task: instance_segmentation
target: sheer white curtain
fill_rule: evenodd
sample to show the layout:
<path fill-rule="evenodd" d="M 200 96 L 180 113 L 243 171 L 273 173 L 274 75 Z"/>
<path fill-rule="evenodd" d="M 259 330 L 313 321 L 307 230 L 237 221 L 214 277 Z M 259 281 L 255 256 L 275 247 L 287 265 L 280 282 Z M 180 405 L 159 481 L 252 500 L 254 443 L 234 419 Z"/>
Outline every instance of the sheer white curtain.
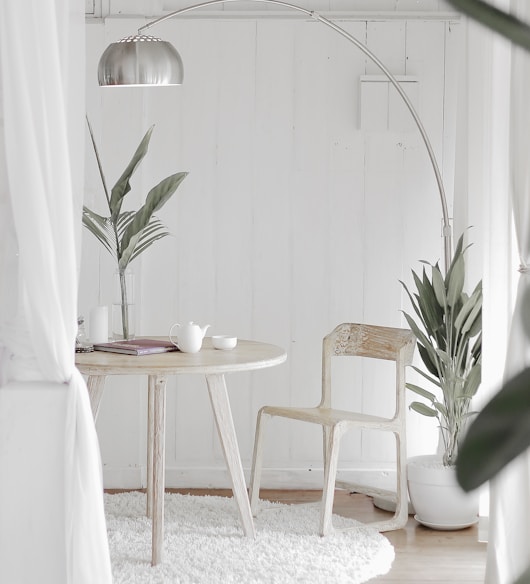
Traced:
<path fill-rule="evenodd" d="M 468 89 L 466 115 L 467 156 L 457 158 L 465 167 L 459 198 L 468 202 L 462 225 L 480 225 L 484 295 L 483 318 L 483 375 L 479 407 L 488 401 L 501 386 L 504 377 L 512 375 L 529 363 L 529 339 L 524 336 L 521 317 L 525 299 L 529 293 L 530 280 L 525 267 L 530 260 L 530 203 L 528 154 L 530 150 L 530 69 L 527 55 L 513 50 L 504 38 L 468 21 L 467 66 L 464 77 Z M 487 584 L 512 584 L 530 560 L 530 466 L 528 457 L 524 456 L 490 483 L 488 550 L 486 577 Z M 524 19 L 529 20 L 528 1 L 496 0 L 495 4 L 504 9 L 525 9 Z M 515 222 L 517 245 L 523 270 L 518 282 L 518 261 L 513 238 Z"/>
<path fill-rule="evenodd" d="M 17 573 L 5 572 L 10 556 L 26 557 L 25 574 L 32 573 L 34 582 L 52 583 L 103 584 L 112 582 L 103 508 L 101 472 L 97 440 L 85 384 L 74 364 L 74 344 L 77 326 L 78 248 L 82 194 L 84 99 L 84 2 L 80 0 L 25 0 L 0 3 L 0 209 L 0 379 L 1 407 L 12 409 L 0 413 L 13 421 L 13 432 L 18 432 L 27 420 L 25 411 L 16 409 L 24 402 L 7 399 L 17 389 L 22 394 L 41 391 L 44 397 L 42 416 L 48 415 L 45 399 L 50 395 L 49 408 L 56 407 L 58 391 L 65 393 L 60 425 L 44 429 L 44 434 L 30 436 L 36 444 L 58 433 L 63 450 L 61 454 L 62 472 L 51 474 L 58 453 L 50 452 L 50 463 L 31 460 L 31 451 L 23 451 L 21 443 L 12 443 L 4 431 L 0 454 L 10 461 L 9 474 L 19 472 L 14 454 L 20 448 L 20 472 L 32 465 L 40 472 L 34 476 L 35 484 L 52 493 L 64 492 L 63 508 L 56 511 L 57 521 L 64 521 L 56 545 L 65 547 L 55 557 L 65 565 L 43 567 L 36 560 L 39 544 L 52 529 L 47 524 L 28 531 L 26 541 L 11 541 L 0 550 L 0 580 L 12 584 L 22 581 Z M 17 521 L 24 522 L 30 505 L 14 492 L 10 505 L 18 509 Z M 9 537 L 10 525 L 0 516 L 2 536 Z M 26 547 L 23 556 L 17 546 Z M 26 434 L 31 435 L 33 428 L 28 426 Z"/>
<path fill-rule="evenodd" d="M 530 306 L 530 112 L 530 55 L 515 47 L 512 51 L 511 80 L 510 161 L 510 178 L 515 229 L 520 262 L 520 274 L 506 360 L 505 377 L 509 378 L 530 365 L 530 337 L 528 325 Z M 486 582 L 490 584 L 511 584 L 530 563 L 530 454 L 526 453 L 513 462 L 491 482 L 490 529 Z M 530 17 L 530 8 L 526 0 L 513 0 L 512 10 L 528 21 Z"/>

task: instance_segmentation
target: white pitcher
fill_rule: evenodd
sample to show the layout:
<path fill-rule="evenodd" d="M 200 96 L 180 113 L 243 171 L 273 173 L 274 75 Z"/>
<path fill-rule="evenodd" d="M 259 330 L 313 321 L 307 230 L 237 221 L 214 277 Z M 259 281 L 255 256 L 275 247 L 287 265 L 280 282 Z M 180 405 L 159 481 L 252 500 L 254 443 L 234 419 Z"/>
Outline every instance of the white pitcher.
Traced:
<path fill-rule="evenodd" d="M 190 322 L 184 325 L 177 323 L 172 326 L 169 333 L 169 339 L 180 351 L 188 353 L 194 353 L 199 352 L 202 346 L 202 342 L 207 330 L 210 326 L 209 324 L 202 327 L 192 322 Z M 175 341 L 172 336 L 172 332 L 175 327 L 179 328 L 178 335 L 177 333 Z"/>

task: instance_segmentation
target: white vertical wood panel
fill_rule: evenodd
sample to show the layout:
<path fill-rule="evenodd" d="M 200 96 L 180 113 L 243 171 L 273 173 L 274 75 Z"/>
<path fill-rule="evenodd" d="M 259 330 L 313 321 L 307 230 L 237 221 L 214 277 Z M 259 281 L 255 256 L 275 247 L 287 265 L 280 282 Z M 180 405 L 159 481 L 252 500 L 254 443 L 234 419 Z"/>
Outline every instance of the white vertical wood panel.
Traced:
<path fill-rule="evenodd" d="M 328 308 L 325 335 L 341 322 L 362 322 L 364 263 L 363 251 L 364 227 L 363 215 L 364 207 L 364 158 L 363 135 L 360 129 L 360 79 L 365 69 L 365 58 L 362 52 L 342 38 L 333 35 L 330 41 L 334 46 L 334 52 L 327 65 L 329 72 L 330 101 L 328 107 L 330 157 L 328 186 L 329 212 L 328 255 L 329 277 L 326 291 Z M 335 407 L 359 408 L 361 399 L 359 368 L 348 358 L 337 358 L 333 375 L 333 402 Z M 355 433 L 341 443 L 340 461 L 360 457 L 360 433 Z M 365 23 L 343 23 L 344 28 L 357 38 L 363 38 L 365 33 Z M 322 454 L 320 448 L 312 454 L 316 463 L 320 464 Z"/>
<path fill-rule="evenodd" d="M 410 269 L 421 267 L 417 260 L 443 261 L 443 244 L 441 236 L 442 209 L 440 197 L 432 167 L 423 143 L 419 141 L 415 144 L 409 141 L 405 152 L 406 176 L 406 191 L 404 221 L 404 232 L 412 234 L 405 241 L 405 247 L 403 255 L 403 278 L 405 282 L 411 282 Z M 420 77 L 418 111 L 430 139 L 441 173 L 444 169 L 444 160 L 450 151 L 451 143 L 445 146 L 444 139 L 444 122 L 445 100 L 444 92 L 445 34 L 445 23 L 425 23 L 423 30 L 410 21 L 407 26 L 407 44 L 409 57 L 407 61 L 407 73 Z M 451 189 L 447 189 L 449 211 L 451 208 Z M 444 176 L 445 185 L 453 183 Z"/>
<path fill-rule="evenodd" d="M 355 322 L 362 318 L 363 293 L 362 280 L 364 260 L 362 250 L 362 243 L 364 236 L 363 214 L 364 204 L 364 153 L 363 136 L 360 131 L 359 80 L 365 69 L 364 55 L 355 47 L 335 34 L 330 40 L 334 46 L 333 58 L 328 61 L 330 94 L 330 99 L 327 107 L 330 130 L 330 169 L 328 181 L 329 216 L 328 253 L 329 276 L 328 287 L 328 323 L 325 334 L 341 322 Z M 365 31 L 365 23 L 343 23 L 343 27 L 356 38 L 363 38 Z"/>
<path fill-rule="evenodd" d="M 365 169 L 365 215 L 366 227 L 364 244 L 365 258 L 365 289 L 364 322 L 396 326 L 400 324 L 399 310 L 401 293 L 399 287 L 403 246 L 403 199 L 406 195 L 404 184 L 405 177 L 404 152 L 406 146 L 403 135 L 388 130 L 387 132 L 366 132 Z M 376 22 L 368 24 L 367 37 L 368 47 L 383 61 L 393 75 L 404 75 L 406 71 L 406 25 L 402 22 Z M 383 368 L 381 363 L 366 360 L 362 366 L 363 396 L 363 411 L 367 413 L 389 414 L 390 409 L 381 396 L 390 395 L 387 401 L 393 400 L 391 394 L 395 379 L 393 371 Z M 362 448 L 361 459 L 366 462 L 377 460 L 391 460 L 396 457 L 388 442 L 380 436 L 374 437 L 374 433 L 362 432 Z M 367 62 L 367 74 L 380 74 L 379 69 Z M 388 111 L 392 112 L 390 105 L 391 94 L 395 89 L 389 86 L 387 95 Z M 389 117 L 389 129 L 394 125 Z"/>
<path fill-rule="evenodd" d="M 221 74 L 217 94 L 218 105 L 217 134 L 217 180 L 216 199 L 214 205 L 216 221 L 215 264 L 216 279 L 215 284 L 216 326 L 220 327 L 219 332 L 231 332 L 242 338 L 250 338 L 253 295 L 252 284 L 252 223 L 255 109 L 255 39 L 256 23 L 251 21 L 227 21 L 218 26 L 217 36 L 219 63 Z M 254 422 L 249 416 L 249 405 L 251 397 L 249 390 L 249 374 L 230 376 L 228 391 L 233 408 L 234 422 L 238 436 L 249 435 Z M 221 449 L 215 442 L 216 459 L 222 460 Z"/>
<path fill-rule="evenodd" d="M 376 21 L 367 23 L 366 40 L 366 44 L 371 51 L 380 59 L 393 75 L 404 75 L 406 72 L 406 47 L 405 42 L 406 26 L 403 21 Z M 377 65 L 367 58 L 366 63 L 366 74 L 379 74 L 382 72 Z"/>
<path fill-rule="evenodd" d="M 361 120 L 360 126 L 363 131 L 374 132 L 385 132 L 388 128 L 388 83 L 362 81 L 360 85 L 361 103 L 360 102 Z"/>
<path fill-rule="evenodd" d="M 246 29 L 253 35 L 252 26 L 242 23 L 234 30 L 231 23 L 215 30 L 210 20 L 192 23 L 185 33 L 183 55 L 186 65 L 186 85 L 182 88 L 186 94 L 183 147 L 189 159 L 191 196 L 185 203 L 178 230 L 179 252 L 179 319 L 211 324 L 210 334 L 232 332 L 244 338 L 248 312 L 239 313 L 242 308 L 250 306 L 249 263 L 248 248 L 243 242 L 249 240 L 249 221 L 240 221 L 243 208 L 250 209 L 248 169 L 251 163 L 249 144 L 250 126 L 253 122 L 251 101 L 247 97 L 254 83 L 248 81 L 254 63 L 245 59 L 253 53 Z M 204 379 L 187 377 L 178 380 L 180 390 L 177 399 L 176 433 L 178 457 L 187 461 L 193 458 L 194 451 L 189 449 L 189 439 L 198 442 L 199 460 L 211 460 L 214 449 L 217 461 L 221 459 L 209 406 L 206 399 Z M 233 35 L 241 40 L 239 46 L 231 46 L 229 40 Z M 200 43 L 200 38 L 212 38 L 212 43 Z M 197 411 L 196 419 L 189 416 L 189 411 Z M 192 144 L 187 149 L 187 137 Z"/>
<path fill-rule="evenodd" d="M 177 47 L 184 61 L 184 84 L 177 89 L 179 99 L 169 103 L 167 108 L 160 107 L 160 101 L 156 103 L 163 119 L 170 111 L 172 119 L 178 121 L 175 138 L 182 170 L 189 172 L 177 195 L 177 211 L 171 224 L 172 242 L 175 247 L 174 276 L 170 309 L 172 323 L 197 322 L 202 325 L 211 324 L 210 335 L 216 324 L 215 301 L 215 251 L 217 232 L 216 202 L 217 180 L 216 169 L 218 101 L 217 97 L 220 63 L 214 44 L 199 41 L 217 35 L 212 21 L 188 22 L 176 21 L 168 24 L 163 36 Z M 170 448 L 167 453 L 167 467 L 178 467 L 183 464 L 208 464 L 212 456 L 215 432 L 204 379 L 193 376 L 182 376 L 171 384 L 176 389 L 168 391 L 168 433 Z M 190 441 L 195 445 L 190 449 Z"/>
<path fill-rule="evenodd" d="M 329 253 L 330 207 L 329 196 L 329 168 L 330 156 L 328 116 L 332 97 L 328 80 L 331 72 L 328 66 L 333 50 L 333 44 L 327 30 L 315 23 L 297 25 L 295 64 L 295 90 L 294 133 L 295 163 L 292 216 L 293 251 L 292 264 L 292 290 L 293 345 L 291 355 L 291 403 L 296 404 L 316 405 L 320 396 L 321 341 L 328 325 L 328 311 Z M 304 462 L 315 458 L 315 454 L 321 447 L 321 434 L 308 424 L 290 424 L 292 456 Z"/>
<path fill-rule="evenodd" d="M 365 191 L 365 219 L 368 225 L 365 234 L 365 287 L 364 322 L 394 326 L 399 324 L 400 293 L 398 281 L 401 275 L 402 232 L 403 228 L 402 215 L 403 204 L 402 199 L 403 156 L 402 143 L 396 136 L 387 133 L 367 136 Z M 367 413 L 381 413 L 381 394 L 391 395 L 395 377 L 391 372 L 386 371 L 381 379 L 377 374 L 381 364 L 368 361 L 363 364 L 363 411 Z M 363 460 L 370 460 L 375 457 L 372 449 L 373 441 L 368 439 L 368 434 L 363 431 Z M 375 458 L 384 459 L 391 455 L 380 447 Z M 376 384 L 385 386 L 387 391 L 375 392 Z"/>
<path fill-rule="evenodd" d="M 78 312 L 88 318 L 90 308 L 99 304 L 103 300 L 99 298 L 100 288 L 99 255 L 103 252 L 102 247 L 96 239 L 83 229 L 82 234 L 82 247 L 81 264 L 83 268 L 80 273 L 78 308 Z M 86 42 L 86 91 L 87 115 L 93 125 L 97 141 L 101 139 L 99 115 L 95 115 L 95 111 L 99 111 L 101 104 L 101 96 L 96 77 L 97 64 L 101 47 L 104 42 L 104 28 L 93 24 L 87 27 Z M 100 178 L 97 172 L 96 162 L 88 131 L 86 131 L 85 150 L 85 193 L 84 204 L 95 210 L 105 210 L 105 200 Z"/>
<path fill-rule="evenodd" d="M 396 296 L 398 285 L 400 259 L 402 226 L 401 221 L 401 204 L 403 168 L 402 147 L 400 140 L 392 133 L 366 132 L 365 137 L 365 231 L 364 248 L 365 270 L 365 290 L 364 321 L 376 324 L 395 324 L 398 320 Z M 405 75 L 405 43 L 406 31 L 404 22 L 370 22 L 367 27 L 367 45 L 387 66 L 394 75 Z M 371 63 L 367 62 L 367 74 L 379 73 L 378 68 L 374 70 Z"/>
<path fill-rule="evenodd" d="M 400 95 L 390 83 L 387 83 L 389 92 L 388 98 L 389 102 L 388 113 L 388 127 L 389 131 L 399 133 L 412 133 L 417 134 L 418 129 L 414 120 L 408 108 Z M 402 87 L 413 106 L 417 111 L 419 99 L 418 95 L 419 89 L 417 81 L 405 81 L 405 76 L 400 82 Z"/>
<path fill-rule="evenodd" d="M 144 465 L 146 453 L 143 427 L 145 423 L 144 416 L 144 410 L 141 406 L 142 396 L 146 391 L 146 380 L 135 376 L 107 378 L 96 427 L 98 434 L 104 473 L 110 472 L 111 481 L 106 481 L 106 486 L 115 488 L 140 486 L 137 482 L 131 483 L 131 479 L 137 481 L 140 477 L 140 467 Z"/>
<path fill-rule="evenodd" d="M 179 211 L 174 232 L 178 258 L 177 285 L 173 306 L 175 322 L 192 321 L 215 326 L 215 268 L 215 249 L 217 241 L 219 219 L 216 215 L 218 192 L 217 159 L 218 139 L 216 126 L 219 113 L 219 105 L 217 95 L 223 60 L 216 52 L 214 43 L 206 43 L 199 40 L 212 36 L 215 42 L 216 31 L 211 21 L 187 22 L 176 21 L 169 23 L 167 37 L 181 52 L 185 68 L 185 82 L 180 88 L 182 101 L 180 109 L 178 103 L 173 104 L 175 115 L 180 118 L 179 148 L 182 155 L 182 168 L 189 173 L 182 186 L 184 190 L 179 200 Z"/>
<path fill-rule="evenodd" d="M 291 169 L 293 157 L 293 129 L 294 87 L 293 82 L 294 60 L 294 22 L 260 21 L 257 26 L 255 129 L 253 204 L 253 297 L 252 334 L 254 338 L 275 343 L 290 350 L 291 342 L 291 309 L 290 300 L 292 256 L 291 216 L 293 198 Z M 251 401 L 248 415 L 252 423 L 250 438 L 242 451 L 243 459 L 250 462 L 253 440 L 254 425 L 257 411 L 262 405 L 272 403 L 288 403 L 290 383 L 290 358 L 287 364 L 268 372 L 258 372 L 252 376 Z M 287 424 L 280 424 L 273 440 L 266 441 L 265 461 L 273 452 L 275 460 L 287 461 L 289 456 Z"/>
<path fill-rule="evenodd" d="M 407 58 L 407 74 L 421 77 L 420 94 L 420 104 L 422 120 L 429 135 L 437 158 L 442 170 L 444 161 L 443 142 L 444 107 L 445 63 L 444 55 L 445 45 L 445 22 L 419 22 L 409 21 L 406 28 Z M 428 101 L 424 102 L 428 96 Z"/>

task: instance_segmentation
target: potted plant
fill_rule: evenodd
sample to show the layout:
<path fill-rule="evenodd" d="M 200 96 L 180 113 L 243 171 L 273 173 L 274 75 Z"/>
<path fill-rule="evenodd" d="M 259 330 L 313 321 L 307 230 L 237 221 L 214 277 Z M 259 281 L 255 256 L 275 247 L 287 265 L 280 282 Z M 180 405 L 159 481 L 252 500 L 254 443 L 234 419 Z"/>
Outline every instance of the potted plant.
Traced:
<path fill-rule="evenodd" d="M 154 125 L 147 131 L 126 168 L 109 194 L 98 151 L 90 124 L 87 119 L 88 126 L 109 211 L 109 216 L 101 216 L 84 205 L 82 220 L 84 225 L 103 245 L 106 250 L 117 260 L 117 285 L 119 292 L 118 314 L 112 316 L 118 319 L 118 327 L 113 323 L 113 338 L 129 339 L 134 337 L 130 312 L 132 288 L 127 271 L 129 264 L 156 241 L 169 234 L 167 228 L 154 214 L 170 199 L 186 176 L 188 172 L 178 172 L 167 177 L 150 190 L 141 208 L 136 211 L 122 211 L 122 204 L 127 193 L 131 190 L 130 179 L 147 153 Z"/>
<path fill-rule="evenodd" d="M 419 521 L 431 527 L 441 529 L 454 529 L 468 526 L 476 521 L 478 508 L 476 497 L 464 494 L 456 482 L 455 467 L 459 445 L 463 439 L 471 414 L 471 402 L 480 385 L 481 376 L 482 302 L 482 281 L 478 282 L 470 296 L 465 291 L 465 249 L 462 235 L 458 241 L 450 267 L 444 278 L 438 264 L 430 265 L 430 277 L 425 266 L 421 277 L 412 270 L 416 291 L 412 294 L 406 285 L 401 282 L 410 299 L 415 315 L 404 313 L 407 323 L 416 336 L 418 349 L 424 367 L 415 369 L 428 383 L 428 389 L 408 382 L 407 387 L 424 400 L 411 402 L 410 408 L 422 415 L 437 419 L 440 430 L 442 455 L 430 455 L 410 458 L 408 462 L 409 494 Z"/>

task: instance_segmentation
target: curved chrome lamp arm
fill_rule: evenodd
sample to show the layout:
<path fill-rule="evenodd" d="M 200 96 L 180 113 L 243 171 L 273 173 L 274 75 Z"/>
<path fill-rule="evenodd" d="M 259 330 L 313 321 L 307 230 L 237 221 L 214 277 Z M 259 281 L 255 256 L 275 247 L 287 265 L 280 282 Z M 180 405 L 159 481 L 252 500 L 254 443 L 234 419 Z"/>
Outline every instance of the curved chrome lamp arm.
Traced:
<path fill-rule="evenodd" d="M 444 240 L 444 264 L 446 273 L 451 263 L 452 253 L 452 231 L 449 218 L 447 200 L 440 170 L 430 140 L 418 114 L 412 103 L 399 82 L 383 63 L 361 42 L 341 27 L 332 21 L 313 11 L 308 10 L 302 7 L 279 0 L 211 0 L 177 10 L 152 21 L 138 29 L 138 38 L 143 38 L 143 32 L 156 25 L 166 20 L 204 7 L 242 1 L 277 5 L 300 12 L 332 29 L 352 43 L 374 62 L 394 87 L 406 105 L 416 124 L 427 150 L 435 176 L 439 193 L 442 210 L 442 232 Z"/>

